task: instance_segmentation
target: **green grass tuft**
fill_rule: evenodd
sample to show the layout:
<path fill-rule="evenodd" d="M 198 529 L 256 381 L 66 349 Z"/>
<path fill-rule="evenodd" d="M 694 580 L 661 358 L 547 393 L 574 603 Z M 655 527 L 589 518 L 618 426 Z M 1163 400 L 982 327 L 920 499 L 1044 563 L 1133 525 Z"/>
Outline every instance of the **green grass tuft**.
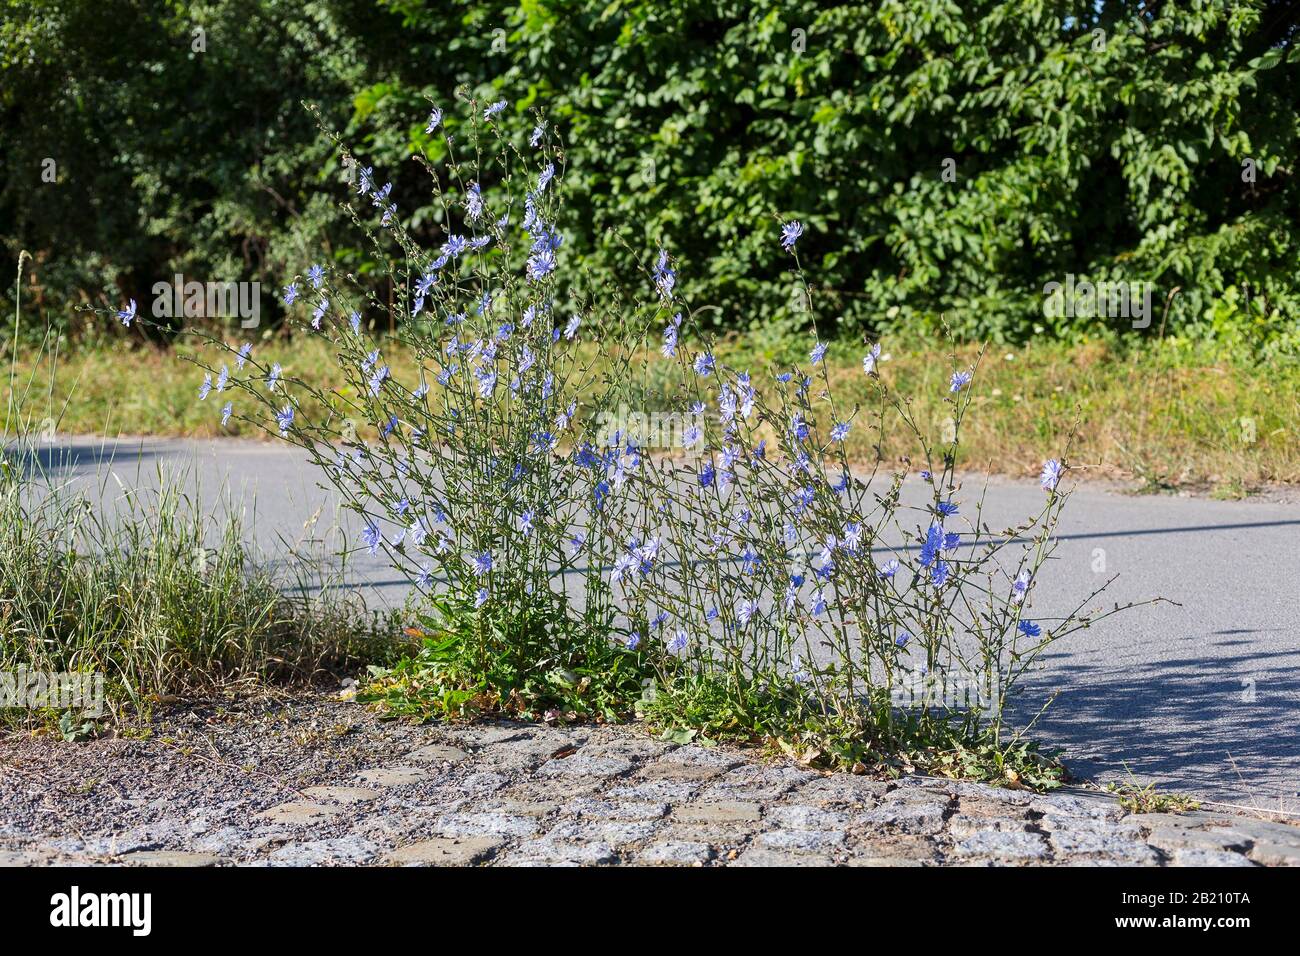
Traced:
<path fill-rule="evenodd" d="M 886 720 L 887 700 L 873 702 L 851 714 L 820 710 L 799 684 L 789 677 L 769 673 L 740 684 L 723 678 L 699 677 L 658 688 L 644 699 L 640 710 L 651 728 L 665 739 L 706 743 L 722 741 L 759 746 L 812 767 L 894 777 L 914 773 L 982 781 L 1001 786 L 1045 791 L 1060 787 L 1069 777 L 1056 754 L 1043 753 L 1036 743 L 1018 737 L 1006 742 L 966 718 L 945 719 L 928 712 L 923 719 L 896 711 Z"/>
<path fill-rule="evenodd" d="M 204 514 L 182 492 L 180 479 L 164 480 L 158 491 L 128 493 L 117 515 L 98 514 L 85 494 L 31 477 L 23 457 L 11 453 L 0 460 L 0 669 L 104 674 L 111 706 L 126 704 L 134 711 L 159 698 L 206 693 L 234 684 L 268 681 L 306 683 L 328 674 L 354 672 L 365 662 L 386 658 L 396 649 L 391 621 L 366 609 L 358 597 L 327 586 L 326 573 L 309 582 L 307 565 L 297 564 L 294 578 L 272 572 L 248 550 L 237 514 L 229 507 L 225 518 Z"/>

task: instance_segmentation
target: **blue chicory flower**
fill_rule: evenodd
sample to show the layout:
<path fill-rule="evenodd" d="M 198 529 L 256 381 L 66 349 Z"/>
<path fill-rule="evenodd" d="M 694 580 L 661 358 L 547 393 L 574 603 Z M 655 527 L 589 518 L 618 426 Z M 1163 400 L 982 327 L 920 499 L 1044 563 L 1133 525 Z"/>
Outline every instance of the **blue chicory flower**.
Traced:
<path fill-rule="evenodd" d="M 783 225 L 781 231 L 781 244 L 783 249 L 788 252 L 792 252 L 798 239 L 804 234 L 804 228 L 799 221 L 792 221 Z"/>
<path fill-rule="evenodd" d="M 863 369 L 865 374 L 870 375 L 876 373 L 876 368 L 881 352 L 881 347 L 879 343 L 875 343 L 870 349 L 868 353 L 863 359 Z"/>
<path fill-rule="evenodd" d="M 1043 489 L 1049 492 L 1055 492 L 1063 472 L 1063 465 L 1057 459 L 1049 459 L 1043 464 L 1040 476 L 1040 484 Z"/>
<path fill-rule="evenodd" d="M 361 537 L 371 555 L 377 554 L 382 543 L 382 535 L 378 526 L 372 521 L 367 521 L 361 533 Z"/>

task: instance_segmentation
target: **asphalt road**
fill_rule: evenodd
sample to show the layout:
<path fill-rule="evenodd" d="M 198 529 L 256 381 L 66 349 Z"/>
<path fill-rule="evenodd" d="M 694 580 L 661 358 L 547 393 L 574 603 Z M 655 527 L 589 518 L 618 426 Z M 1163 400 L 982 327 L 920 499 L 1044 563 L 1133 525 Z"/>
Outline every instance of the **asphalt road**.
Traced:
<path fill-rule="evenodd" d="M 1061 547 L 1033 591 L 1035 613 L 1046 618 L 1074 606 L 1108 577 L 1119 574 L 1105 601 L 1139 601 L 1158 596 L 1180 603 L 1142 607 L 1065 638 L 1049 649 L 1024 698 L 1033 711 L 1055 690 L 1060 694 L 1037 725 L 1034 736 L 1064 749 L 1072 769 L 1100 780 L 1134 778 L 1224 802 L 1300 812 L 1300 589 L 1296 584 L 1300 506 L 1253 500 L 1233 502 L 1169 496 L 1131 496 L 1085 487 L 1076 489 L 1060 526 Z M 155 485 L 160 470 L 186 469 L 186 481 L 206 507 L 233 506 L 244 510 L 246 525 L 268 554 L 313 541 L 327 550 L 336 540 L 329 532 L 339 518 L 334 495 L 319 488 L 311 468 L 296 450 L 253 442 L 126 440 L 106 444 L 88 439 L 47 446 L 43 456 L 56 474 L 96 483 L 107 503 L 125 488 Z M 985 501 L 986 520 L 995 527 L 1014 523 L 1038 511 L 1043 495 L 1035 483 L 990 483 Z M 379 558 L 352 556 L 347 580 L 374 602 L 401 603 L 406 582 Z M 342 521 L 355 539 L 355 522 Z"/>

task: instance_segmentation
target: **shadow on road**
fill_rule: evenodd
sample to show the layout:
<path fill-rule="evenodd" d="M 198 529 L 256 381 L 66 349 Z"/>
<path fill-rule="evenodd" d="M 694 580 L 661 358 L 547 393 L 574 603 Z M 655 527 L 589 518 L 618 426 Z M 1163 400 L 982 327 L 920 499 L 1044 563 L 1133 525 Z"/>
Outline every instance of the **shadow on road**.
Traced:
<path fill-rule="evenodd" d="M 97 468 L 103 465 L 122 465 L 141 462 L 157 457 L 158 452 L 139 444 L 135 445 L 124 443 L 88 443 L 56 444 L 39 443 L 20 449 L 12 444 L 4 449 L 4 456 L 19 462 L 24 474 L 33 475 L 42 474 L 57 475 L 86 468 Z"/>
<path fill-rule="evenodd" d="M 1294 810 L 1300 803 L 1300 736 L 1278 729 L 1292 727 L 1300 697 L 1300 682 L 1293 651 L 1216 657 L 1212 670 L 1196 657 L 1157 660 L 1120 669 L 1076 663 L 1052 662 L 1049 674 L 1036 675 L 1025 695 L 1011 706 L 1013 724 L 1031 720 L 1049 688 L 1046 682 L 1065 685 L 1031 735 L 1064 750 L 1067 764 L 1078 775 L 1128 780 L 1130 772 L 1142 786 L 1158 777 L 1163 789 L 1203 793 L 1215 799 L 1276 808 L 1280 802 Z M 1280 772 L 1290 783 L 1280 790 L 1276 783 Z M 1272 778 L 1266 787 L 1256 782 L 1264 774 Z"/>

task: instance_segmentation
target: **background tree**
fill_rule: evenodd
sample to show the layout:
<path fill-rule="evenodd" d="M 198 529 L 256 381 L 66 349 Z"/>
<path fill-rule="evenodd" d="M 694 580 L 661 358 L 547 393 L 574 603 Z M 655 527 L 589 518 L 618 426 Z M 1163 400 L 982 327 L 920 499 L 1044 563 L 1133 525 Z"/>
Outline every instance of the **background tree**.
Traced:
<path fill-rule="evenodd" d="M 173 274 L 280 282 L 319 247 L 364 272 L 369 251 L 340 245 L 343 213 L 318 187 L 342 171 L 300 100 L 316 103 L 393 183 L 399 208 L 416 230 L 435 240 L 439 223 L 412 151 L 438 149 L 422 132 L 428 97 L 445 104 L 458 84 L 522 110 L 540 106 L 564 132 L 574 212 L 563 226 L 591 282 L 634 283 L 624 245 L 648 252 L 662 243 L 680 258 L 682 293 L 732 329 L 803 324 L 792 282 L 777 279 L 777 219 L 801 219 L 809 230 L 800 250 L 846 333 L 935 328 L 941 320 L 960 334 L 1012 341 L 1039 334 L 1073 337 L 1118 332 L 1117 320 L 1043 317 L 1043 285 L 1067 276 L 1154 283 L 1158 310 L 1174 287 L 1169 332 L 1260 349 L 1294 349 L 1300 302 L 1296 297 L 1300 88 L 1294 51 L 1299 3 L 1276 0 L 1153 2 L 1014 0 L 783 4 L 762 0 L 529 0 L 525 3 L 405 0 L 293 3 L 259 0 L 201 4 L 64 1 L 37 8 L 9 0 L 0 32 L 0 156 L 8 173 L 0 193 L 0 233 L 8 250 L 33 249 L 46 302 L 58 312 L 71 299 L 121 299 Z M 59 161 L 58 186 L 39 182 L 42 159 Z M 193 51 L 194 28 L 206 29 L 207 52 Z"/>

